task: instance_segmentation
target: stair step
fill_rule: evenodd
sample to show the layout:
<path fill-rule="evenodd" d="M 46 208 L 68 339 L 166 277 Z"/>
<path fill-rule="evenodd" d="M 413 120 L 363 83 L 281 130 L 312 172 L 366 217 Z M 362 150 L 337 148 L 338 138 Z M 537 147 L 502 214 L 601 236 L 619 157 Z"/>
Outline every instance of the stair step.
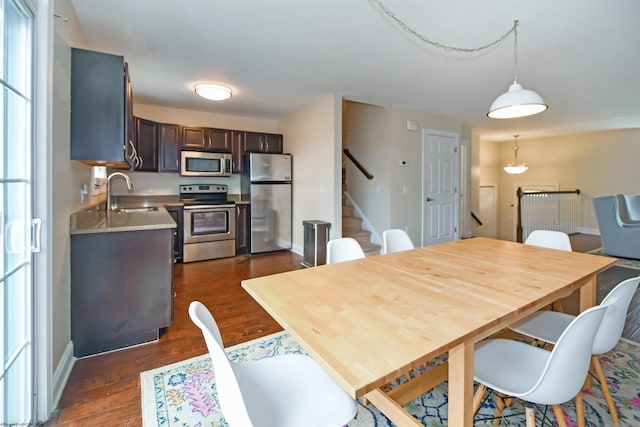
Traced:
<path fill-rule="evenodd" d="M 342 221 L 342 236 L 354 238 L 361 246 L 366 256 L 380 255 L 381 246 L 371 242 L 371 232 L 362 229 L 362 219 L 354 216 L 355 208 L 346 204 L 346 197 L 343 190 Z"/>
<path fill-rule="evenodd" d="M 343 226 L 343 228 L 342 233 L 343 237 L 351 237 L 359 241 L 361 240 L 364 241 L 370 241 L 371 237 L 371 232 L 360 228 L 358 229 L 345 230 Z"/>
<path fill-rule="evenodd" d="M 380 255 L 381 252 L 379 251 L 381 250 L 379 245 L 375 245 L 377 246 L 377 249 L 374 250 L 364 251 L 365 255 L 365 257 Z"/>
<path fill-rule="evenodd" d="M 347 217 L 343 217 L 342 220 L 343 231 L 345 228 L 350 229 L 354 229 L 352 228 L 360 229 L 362 225 L 362 219 L 357 217 L 351 216 Z"/>

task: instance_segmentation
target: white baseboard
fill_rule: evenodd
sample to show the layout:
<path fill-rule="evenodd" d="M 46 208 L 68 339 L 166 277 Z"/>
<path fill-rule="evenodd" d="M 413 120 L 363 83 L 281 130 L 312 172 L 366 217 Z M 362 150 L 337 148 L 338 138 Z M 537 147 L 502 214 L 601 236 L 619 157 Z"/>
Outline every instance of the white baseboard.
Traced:
<path fill-rule="evenodd" d="M 73 355 L 73 342 L 70 340 L 57 367 L 52 378 L 52 388 L 51 392 L 52 400 L 52 408 L 57 408 L 58 404 L 63 392 L 76 360 L 76 359 Z"/>
<path fill-rule="evenodd" d="M 291 247 L 290 251 L 300 256 L 303 256 L 303 247 L 299 246 L 301 245 L 292 244 L 292 249 Z"/>
<path fill-rule="evenodd" d="M 578 231 L 583 234 L 598 235 L 599 237 L 600 233 L 600 232 L 598 228 L 580 227 L 578 227 Z"/>

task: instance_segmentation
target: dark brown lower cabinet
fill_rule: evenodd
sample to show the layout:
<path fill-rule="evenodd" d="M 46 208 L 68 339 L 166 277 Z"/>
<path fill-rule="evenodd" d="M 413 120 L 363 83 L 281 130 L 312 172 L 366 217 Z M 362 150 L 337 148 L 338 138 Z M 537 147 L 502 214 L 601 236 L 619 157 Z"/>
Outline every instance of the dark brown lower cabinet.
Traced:
<path fill-rule="evenodd" d="M 181 263 L 183 256 L 183 239 L 184 211 L 182 206 L 173 206 L 167 205 L 165 207 L 168 212 L 176 223 L 178 228 L 174 229 L 173 240 L 173 253 L 174 259 L 176 263 Z"/>
<path fill-rule="evenodd" d="M 77 234 L 71 235 L 71 336 L 74 346 L 74 356 L 82 357 L 156 340 L 160 329 L 170 325 L 172 316 L 173 284 L 173 229 Z"/>

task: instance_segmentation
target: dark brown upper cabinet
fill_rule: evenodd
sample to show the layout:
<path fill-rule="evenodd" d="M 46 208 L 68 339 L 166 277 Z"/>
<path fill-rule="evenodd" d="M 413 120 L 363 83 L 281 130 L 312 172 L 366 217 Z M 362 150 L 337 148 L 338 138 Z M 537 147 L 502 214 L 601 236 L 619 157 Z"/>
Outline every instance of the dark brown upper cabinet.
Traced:
<path fill-rule="evenodd" d="M 137 169 L 141 171 L 158 172 L 179 172 L 180 146 L 180 125 L 160 123 L 141 118 L 136 118 L 136 136 L 138 157 L 141 166 Z"/>
<path fill-rule="evenodd" d="M 281 134 L 275 134 L 252 132 L 245 132 L 245 137 L 243 147 L 243 152 L 252 152 L 275 153 L 279 154 L 283 152 L 283 138 Z"/>
<path fill-rule="evenodd" d="M 159 155 L 158 168 L 158 172 L 179 172 L 181 143 L 180 138 L 180 126 L 172 124 L 160 124 L 159 128 L 158 151 Z"/>
<path fill-rule="evenodd" d="M 131 82 L 127 65 L 123 57 L 94 51 L 71 48 L 71 128 L 70 159 L 94 165 L 104 165 L 115 168 L 135 168 L 139 163 L 135 145 L 135 121 L 132 110 L 132 95 Z"/>
<path fill-rule="evenodd" d="M 185 127 L 182 128 L 182 148 L 186 149 L 204 151 L 227 152 L 232 152 L 231 130 L 200 127 Z"/>
<path fill-rule="evenodd" d="M 140 118 L 136 118 L 136 146 L 140 165 L 136 170 L 158 172 L 158 123 L 148 120 Z"/>

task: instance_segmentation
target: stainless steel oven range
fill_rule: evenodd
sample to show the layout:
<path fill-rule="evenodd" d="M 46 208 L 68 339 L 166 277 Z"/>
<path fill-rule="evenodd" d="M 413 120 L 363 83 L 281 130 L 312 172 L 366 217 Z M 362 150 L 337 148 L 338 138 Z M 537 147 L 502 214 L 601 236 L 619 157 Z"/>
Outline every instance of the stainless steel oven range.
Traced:
<path fill-rule="evenodd" d="M 236 221 L 235 202 L 227 200 L 227 186 L 219 184 L 189 184 L 180 186 L 180 198 L 184 205 L 184 231 L 183 262 L 190 262 L 235 256 Z"/>

